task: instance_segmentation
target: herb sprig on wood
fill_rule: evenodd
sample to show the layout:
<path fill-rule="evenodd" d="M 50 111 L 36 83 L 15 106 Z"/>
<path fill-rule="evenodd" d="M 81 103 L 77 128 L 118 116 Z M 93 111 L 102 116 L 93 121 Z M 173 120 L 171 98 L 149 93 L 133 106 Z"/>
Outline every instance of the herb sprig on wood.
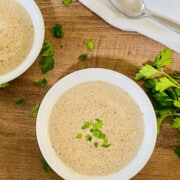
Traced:
<path fill-rule="evenodd" d="M 171 127 L 179 131 L 180 133 L 180 83 L 179 85 L 180 77 L 180 72 L 175 71 L 171 74 L 168 74 L 165 70 L 166 67 L 173 63 L 172 52 L 169 48 L 166 48 L 155 58 L 152 64 L 146 64 L 142 66 L 136 74 L 135 78 L 137 81 L 142 80 L 147 90 L 147 93 L 152 101 L 153 106 L 154 106 L 157 118 L 158 131 L 158 135 L 160 133 L 161 127 L 164 120 L 168 117 L 172 119 L 171 123 Z M 173 148 L 176 154 L 180 157 L 180 146 L 174 146 Z"/>

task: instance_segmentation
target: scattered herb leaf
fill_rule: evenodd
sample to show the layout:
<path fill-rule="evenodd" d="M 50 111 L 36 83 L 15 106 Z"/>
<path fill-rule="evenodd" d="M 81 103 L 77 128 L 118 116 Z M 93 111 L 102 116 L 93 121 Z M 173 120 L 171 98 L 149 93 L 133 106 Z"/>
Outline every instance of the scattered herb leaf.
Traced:
<path fill-rule="evenodd" d="M 48 41 L 44 41 L 43 46 L 41 51 L 42 57 L 40 61 L 41 68 L 41 72 L 44 74 L 48 72 L 50 70 L 54 68 L 54 60 L 53 55 L 54 51 L 53 48 L 52 43 Z"/>
<path fill-rule="evenodd" d="M 43 46 L 41 50 L 41 53 L 43 57 L 52 56 L 53 56 L 54 52 L 52 44 L 50 41 L 45 40 L 43 44 Z"/>
<path fill-rule="evenodd" d="M 51 30 L 53 37 L 58 38 L 62 38 L 64 35 L 62 28 L 62 25 L 57 23 L 57 24 L 54 25 Z"/>
<path fill-rule="evenodd" d="M 80 133 L 76 135 L 76 138 L 80 138 L 78 139 L 82 138 L 82 134 Z"/>
<path fill-rule="evenodd" d="M 85 136 L 86 140 L 87 141 L 91 141 L 92 140 L 92 136 L 89 134 L 88 134 Z"/>
<path fill-rule="evenodd" d="M 48 78 L 47 77 L 43 77 L 45 78 L 38 80 L 33 81 L 41 87 L 47 86 L 46 85 L 48 82 Z"/>
<path fill-rule="evenodd" d="M 65 6 L 69 6 L 72 2 L 72 0 L 62 0 L 62 4 Z"/>
<path fill-rule="evenodd" d="M 82 127 L 80 128 L 85 129 L 86 129 L 90 127 L 91 123 L 89 121 L 85 121 Z"/>
<path fill-rule="evenodd" d="M 108 139 L 106 138 L 103 139 L 103 144 L 101 146 L 105 148 L 107 148 L 111 145 L 108 143 Z"/>
<path fill-rule="evenodd" d="M 88 40 L 84 42 L 86 43 L 85 44 L 89 50 L 93 50 L 95 46 L 94 45 L 93 41 L 89 40 Z"/>
<path fill-rule="evenodd" d="M 9 86 L 9 85 L 8 81 L 7 83 L 0 84 L 0 88 L 4 88 Z"/>
<path fill-rule="evenodd" d="M 88 55 L 89 54 L 81 54 L 78 58 L 79 60 L 84 61 L 87 59 Z"/>
<path fill-rule="evenodd" d="M 97 148 L 99 145 L 99 143 L 98 142 L 94 142 L 94 146 Z"/>
<path fill-rule="evenodd" d="M 39 109 L 39 104 L 36 104 L 32 110 L 31 109 L 30 116 L 32 117 L 36 117 Z"/>
<path fill-rule="evenodd" d="M 44 158 L 43 157 L 41 161 L 42 165 L 42 166 L 45 172 L 48 172 L 52 169 L 50 167 Z"/>
<path fill-rule="evenodd" d="M 27 101 L 23 98 L 22 98 L 18 100 L 17 100 L 15 104 L 20 105 L 24 105 L 26 102 Z"/>
<path fill-rule="evenodd" d="M 103 130 L 101 130 L 104 123 L 103 124 L 103 120 L 97 118 L 96 117 L 95 122 L 91 121 L 84 121 L 82 126 L 81 127 L 82 130 L 86 130 L 87 131 L 88 129 L 91 134 L 87 134 L 85 135 L 86 141 L 92 141 L 94 136 L 94 139 L 95 137 L 97 141 L 94 141 L 94 147 L 98 147 L 100 142 L 99 141 L 103 142 L 102 143 L 101 147 L 106 147 L 106 148 L 110 146 L 110 143 L 109 145 L 108 140 L 106 136 L 102 131 Z M 82 138 L 82 133 L 81 135 L 80 133 L 76 135 L 76 138 Z"/>

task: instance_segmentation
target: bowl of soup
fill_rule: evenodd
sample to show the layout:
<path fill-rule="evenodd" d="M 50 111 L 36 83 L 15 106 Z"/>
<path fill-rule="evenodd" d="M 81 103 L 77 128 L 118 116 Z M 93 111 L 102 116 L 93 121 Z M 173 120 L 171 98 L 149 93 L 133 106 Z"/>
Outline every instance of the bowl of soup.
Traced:
<path fill-rule="evenodd" d="M 44 39 L 44 23 L 42 15 L 37 5 L 34 0 L 25 1 L 23 0 L 0 0 L 0 37 L 1 41 L 0 46 L 0 84 L 11 81 L 12 80 L 19 76 L 27 70 L 33 63 L 36 59 L 41 50 Z"/>
<path fill-rule="evenodd" d="M 37 140 L 42 154 L 49 165 L 58 175 L 67 180 L 127 180 L 134 176 L 143 168 L 150 158 L 155 147 L 157 130 L 156 117 L 153 107 L 148 97 L 138 84 L 126 76 L 118 72 L 112 70 L 100 68 L 88 68 L 71 73 L 59 80 L 48 92 L 45 96 L 40 106 L 37 118 L 36 127 Z"/>

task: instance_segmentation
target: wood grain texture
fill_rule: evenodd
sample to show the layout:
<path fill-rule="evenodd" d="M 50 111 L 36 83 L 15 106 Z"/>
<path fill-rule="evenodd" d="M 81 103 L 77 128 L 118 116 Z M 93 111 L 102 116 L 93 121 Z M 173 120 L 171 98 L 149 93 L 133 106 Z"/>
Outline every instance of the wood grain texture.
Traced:
<path fill-rule="evenodd" d="M 29 114 L 32 108 L 37 104 L 39 104 L 50 87 L 61 78 L 66 75 L 79 69 L 94 67 L 108 68 L 122 73 L 133 79 L 136 72 L 141 65 L 148 61 L 152 61 L 154 58 L 165 46 L 155 41 L 135 32 L 127 32 L 116 29 L 106 23 L 96 15 L 86 8 L 76 0 L 68 7 L 64 7 L 60 0 L 36 0 L 44 18 L 46 30 L 46 34 L 45 39 L 51 41 L 54 47 L 55 68 L 45 75 L 41 74 L 39 62 L 40 58 L 39 56 L 35 63 L 22 75 L 16 79 L 10 82 L 10 86 L 4 89 L 0 89 L 0 180 L 62 180 L 52 171 L 45 173 L 42 167 L 41 162 L 42 157 L 37 143 L 35 130 L 36 118 L 32 118 Z M 158 138 L 155 150 L 150 160 L 140 173 L 135 176 L 132 180 L 176 180 L 180 179 L 180 161 L 171 149 L 172 145 L 177 145 L 177 141 L 178 133 L 170 127 L 168 119 L 163 125 L 161 134 Z M 61 39 L 56 39 L 52 37 L 50 30 L 55 23 L 59 23 L 63 25 L 64 37 Z M 173 52 L 174 59 L 174 63 L 169 67 L 169 71 L 174 70 L 180 70 L 180 54 Z M 33 81 L 36 79 L 41 79 L 46 76 L 49 80 L 48 85 L 43 88 L 38 87 Z M 95 44 L 95 50 L 89 51 L 84 44 L 86 39 L 91 39 Z M 83 53 L 88 53 L 88 60 L 84 61 L 78 61 L 77 57 Z M 19 106 L 14 103 L 21 98 L 26 98 L 26 104 Z"/>

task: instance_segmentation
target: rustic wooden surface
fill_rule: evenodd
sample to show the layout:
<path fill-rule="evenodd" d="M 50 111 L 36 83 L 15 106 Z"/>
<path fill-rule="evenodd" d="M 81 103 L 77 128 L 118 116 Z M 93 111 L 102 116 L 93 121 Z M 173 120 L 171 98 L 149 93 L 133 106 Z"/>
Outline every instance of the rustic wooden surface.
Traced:
<path fill-rule="evenodd" d="M 39 62 L 40 56 L 30 69 L 18 78 L 10 82 L 10 86 L 4 89 L 0 89 L 0 180 L 58 180 L 62 179 L 52 171 L 45 173 L 42 167 L 41 161 L 42 157 L 36 139 L 35 128 L 36 118 L 30 117 L 29 113 L 36 104 L 39 104 L 50 87 L 61 78 L 71 72 L 88 67 L 99 67 L 112 69 L 122 73 L 133 79 L 136 72 L 142 64 L 153 59 L 165 46 L 153 40 L 134 32 L 126 32 L 113 28 L 81 4 L 76 0 L 68 7 L 64 7 L 61 3 L 61 0 L 36 0 L 44 18 L 46 30 L 46 35 L 45 39 L 51 41 L 54 46 L 55 68 L 45 75 L 41 74 Z M 161 134 L 158 138 L 155 150 L 151 158 L 142 171 L 133 178 L 135 180 L 175 180 L 180 179 L 180 160 L 174 153 L 171 148 L 173 145 L 177 145 L 177 141 L 178 133 L 170 128 L 168 120 L 163 125 Z M 56 39 L 52 37 L 50 29 L 55 23 L 59 23 L 63 25 L 64 37 L 61 39 Z M 174 62 L 169 68 L 175 70 L 180 70 L 180 54 L 173 52 Z M 49 80 L 48 85 L 42 89 L 32 82 L 36 79 L 41 79 L 46 76 Z M 92 40 L 95 44 L 95 50 L 89 51 L 83 43 L 88 39 Z M 90 57 L 85 61 L 80 61 L 76 58 L 82 53 L 87 53 Z M 26 98 L 26 104 L 19 106 L 14 103 L 21 98 Z"/>

